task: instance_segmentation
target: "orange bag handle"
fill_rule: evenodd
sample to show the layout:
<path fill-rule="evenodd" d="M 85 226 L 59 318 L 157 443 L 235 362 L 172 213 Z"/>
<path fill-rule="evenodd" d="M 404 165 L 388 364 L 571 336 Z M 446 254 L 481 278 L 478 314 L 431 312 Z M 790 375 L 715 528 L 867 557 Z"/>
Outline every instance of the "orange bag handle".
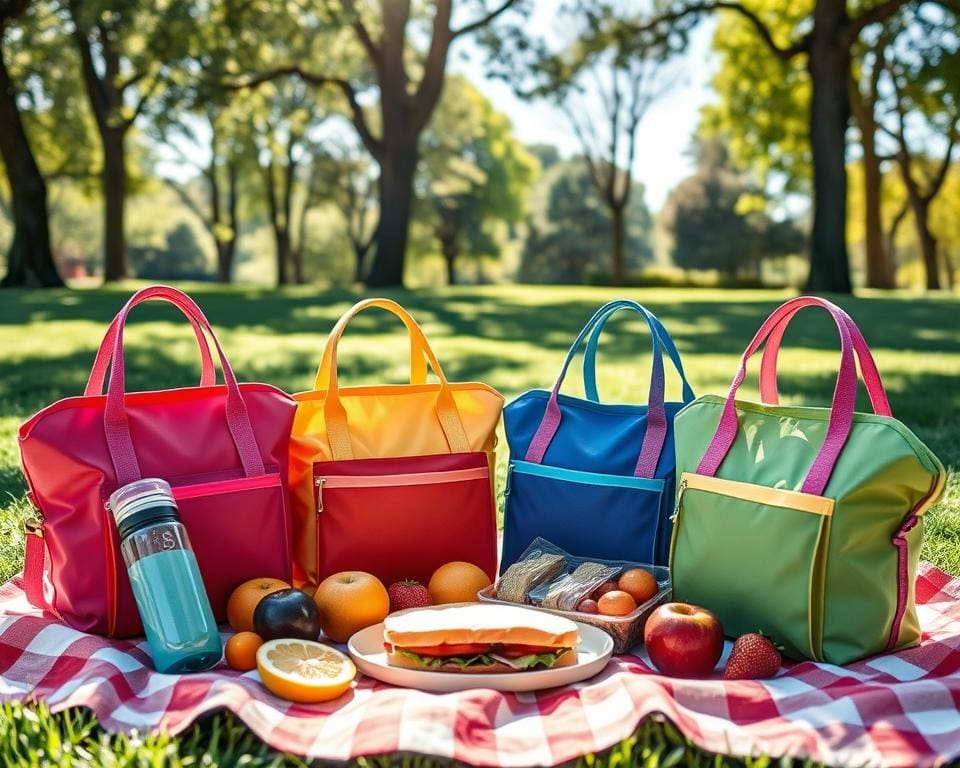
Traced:
<path fill-rule="evenodd" d="M 410 314 L 397 302 L 384 298 L 368 298 L 357 303 L 342 315 L 330 333 L 320 363 L 314 385 L 315 389 L 325 391 L 324 406 L 325 423 L 333 460 L 353 459 L 353 451 L 346 411 L 340 399 L 337 372 L 337 351 L 339 342 L 350 321 L 360 312 L 374 307 L 386 310 L 401 320 L 407 328 L 411 344 L 411 384 L 426 383 L 425 367 L 428 362 L 440 382 L 440 386 L 435 406 L 437 418 L 443 430 L 451 453 L 469 452 L 469 444 L 451 388 L 433 351 L 422 330 Z M 418 365 L 423 365 L 423 377 L 418 381 Z"/>

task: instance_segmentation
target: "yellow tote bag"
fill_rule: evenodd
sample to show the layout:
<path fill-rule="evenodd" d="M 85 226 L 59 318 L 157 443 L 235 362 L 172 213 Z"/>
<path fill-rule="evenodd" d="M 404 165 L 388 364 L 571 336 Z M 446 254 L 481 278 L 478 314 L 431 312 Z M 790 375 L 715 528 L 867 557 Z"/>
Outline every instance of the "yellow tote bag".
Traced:
<path fill-rule="evenodd" d="M 496 566 L 496 530 L 494 501 L 495 433 L 503 405 L 503 395 L 483 383 L 449 383 L 422 330 L 404 308 L 390 299 L 376 298 L 359 301 L 340 318 L 327 339 L 313 390 L 294 395 L 297 405 L 290 443 L 289 475 L 294 526 L 294 573 L 296 584 L 312 586 L 337 570 L 367 570 L 388 583 L 401 578 L 427 579 L 435 566 L 457 559 L 476 563 L 493 578 Z M 337 375 L 337 346 L 352 317 L 373 306 L 391 312 L 404 323 L 410 338 L 410 384 L 340 387 Z M 427 383 L 428 363 L 438 381 Z"/>

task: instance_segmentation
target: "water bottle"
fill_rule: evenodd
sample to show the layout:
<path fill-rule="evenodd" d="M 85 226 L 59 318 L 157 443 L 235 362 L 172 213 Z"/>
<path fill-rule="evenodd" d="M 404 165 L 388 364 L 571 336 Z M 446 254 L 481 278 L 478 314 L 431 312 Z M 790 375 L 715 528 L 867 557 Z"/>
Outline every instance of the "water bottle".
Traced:
<path fill-rule="evenodd" d="M 190 542 L 168 483 L 162 479 L 148 478 L 125 485 L 111 495 L 108 505 L 114 516 L 120 535 L 121 549 L 155 668 L 162 673 L 180 673 L 208 669 L 220 661 L 222 650 L 218 629 Z"/>

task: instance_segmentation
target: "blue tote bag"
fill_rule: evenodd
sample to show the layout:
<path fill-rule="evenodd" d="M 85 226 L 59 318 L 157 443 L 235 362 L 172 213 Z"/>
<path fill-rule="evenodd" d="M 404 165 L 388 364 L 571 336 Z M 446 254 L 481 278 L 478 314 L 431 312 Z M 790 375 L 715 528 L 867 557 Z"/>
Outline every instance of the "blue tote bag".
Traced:
<path fill-rule="evenodd" d="M 629 560 L 664 565 L 668 559 L 675 480 L 673 421 L 678 410 L 694 399 L 674 343 L 658 319 L 636 301 L 619 300 L 600 307 L 573 342 L 552 391 L 530 390 L 504 408 L 505 429 L 510 452 L 506 489 L 501 573 L 515 561 L 538 535 L 571 553 L 583 557 Z M 648 322 L 652 338 L 653 364 L 647 405 L 600 403 L 596 383 L 596 351 L 604 325 L 619 310 L 633 310 Z M 589 335 L 582 363 L 586 400 L 558 393 L 573 358 Z M 664 402 L 664 350 L 683 380 L 683 402 Z"/>

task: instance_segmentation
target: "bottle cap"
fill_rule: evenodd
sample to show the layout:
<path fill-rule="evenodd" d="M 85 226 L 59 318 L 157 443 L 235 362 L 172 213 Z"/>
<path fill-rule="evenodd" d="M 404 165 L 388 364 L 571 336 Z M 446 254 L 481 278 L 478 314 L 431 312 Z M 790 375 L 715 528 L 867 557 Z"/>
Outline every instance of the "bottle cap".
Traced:
<path fill-rule="evenodd" d="M 122 539 L 130 533 L 149 524 L 166 520 L 176 520 L 180 518 L 170 485 L 165 480 L 158 478 L 146 478 L 128 484 L 115 491 L 109 498 L 108 507 L 112 512 Z"/>

